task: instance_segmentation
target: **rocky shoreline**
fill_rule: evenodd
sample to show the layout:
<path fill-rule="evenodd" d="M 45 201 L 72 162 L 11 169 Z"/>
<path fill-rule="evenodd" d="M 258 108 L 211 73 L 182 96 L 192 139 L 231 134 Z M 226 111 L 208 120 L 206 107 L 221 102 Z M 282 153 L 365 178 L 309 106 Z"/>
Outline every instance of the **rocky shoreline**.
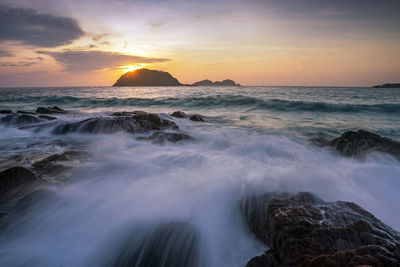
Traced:
<path fill-rule="evenodd" d="M 241 202 L 240 207 L 244 219 L 255 236 L 269 247 L 265 253 L 250 260 L 246 266 L 252 267 L 267 266 L 400 266 L 400 233 L 386 225 L 370 213 L 354 203 L 341 201 L 327 202 L 307 192 L 290 195 L 285 193 L 277 194 L 272 192 L 259 195 L 250 195 Z M 40 107 L 34 112 L 2 110 L 0 123 L 8 127 L 28 128 L 36 130 L 51 129 L 51 134 L 62 135 L 77 133 L 94 134 L 107 134 L 121 131 L 130 134 L 142 134 L 136 139 L 161 144 L 167 142 L 176 142 L 193 139 L 190 134 L 181 130 L 176 121 L 181 119 L 202 122 L 207 121 L 204 116 L 197 114 L 187 114 L 181 111 L 176 111 L 167 116 L 142 111 L 122 112 L 114 112 L 107 116 L 95 117 L 75 122 L 68 122 L 59 119 L 70 112 L 57 107 Z M 49 156 L 28 166 L 11 166 L 0 173 L 0 224 L 3 230 L 12 227 L 16 214 L 21 214 L 41 199 L 51 196 L 52 191 L 47 188 L 43 189 L 43 185 L 57 185 L 59 175 L 65 171 L 72 168 L 76 162 L 84 162 L 91 155 L 85 151 L 71 150 Z M 400 161 L 400 143 L 370 132 L 360 130 L 355 132 L 349 131 L 332 140 L 314 139 L 309 140 L 314 144 L 331 149 L 342 156 L 362 158 L 373 152 L 387 153 Z M 157 228 L 151 236 L 155 246 L 157 242 L 157 236 L 167 235 L 165 231 L 178 234 L 186 231 L 191 233 L 191 226 L 178 223 Z M 114 262 L 123 262 L 128 265 L 137 260 L 137 255 L 131 255 L 129 249 L 122 247 L 124 258 L 118 257 Z M 179 258 L 179 250 L 175 250 L 175 257 Z M 153 262 L 154 259 L 146 258 L 146 262 Z M 191 239 L 196 240 L 196 236 L 188 235 Z M 191 249 L 188 254 L 195 254 Z M 194 261 L 190 259 L 183 263 Z M 173 259 L 169 262 L 177 262 Z"/>

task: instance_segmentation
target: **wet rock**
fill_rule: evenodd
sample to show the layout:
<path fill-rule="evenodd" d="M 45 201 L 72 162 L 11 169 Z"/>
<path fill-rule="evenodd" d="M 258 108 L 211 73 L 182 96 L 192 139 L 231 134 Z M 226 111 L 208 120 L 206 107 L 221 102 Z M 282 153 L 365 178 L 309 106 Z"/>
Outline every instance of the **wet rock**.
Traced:
<path fill-rule="evenodd" d="M 12 167 L 0 173 L 0 197 L 1 197 L 5 194 L 14 190 L 23 185 L 29 184 L 37 179 L 36 175 L 27 169 L 22 167 Z"/>
<path fill-rule="evenodd" d="M 194 114 L 189 117 L 190 120 L 200 122 L 204 122 L 204 118 L 200 115 L 198 114 Z"/>
<path fill-rule="evenodd" d="M 178 118 L 187 118 L 187 114 L 181 111 L 174 111 L 174 112 L 170 114 L 170 116 Z"/>
<path fill-rule="evenodd" d="M 10 114 L 13 112 L 10 110 L 0 110 L 0 114 Z"/>
<path fill-rule="evenodd" d="M 191 138 L 190 136 L 184 133 L 168 132 L 160 131 L 158 131 L 146 138 L 146 140 L 150 140 L 155 143 L 161 143 L 170 142 L 174 143 L 179 141 L 186 140 Z"/>
<path fill-rule="evenodd" d="M 323 147 L 328 145 L 329 141 L 326 139 L 321 137 L 317 137 L 315 138 L 311 138 L 306 141 L 308 141 L 312 144 L 316 146 Z"/>
<path fill-rule="evenodd" d="M 38 117 L 42 119 L 49 120 L 57 120 L 58 118 L 46 115 L 39 115 Z"/>
<path fill-rule="evenodd" d="M 1 118 L 1 122 L 7 125 L 18 125 L 18 126 L 22 125 L 26 125 L 30 124 L 39 123 L 40 121 L 38 117 L 31 115 L 26 114 L 18 115 L 11 114 L 9 115 L 4 116 L 6 117 Z"/>
<path fill-rule="evenodd" d="M 68 123 L 57 126 L 52 133 L 58 134 L 75 133 L 114 133 L 120 131 L 124 131 L 130 133 L 142 133 L 153 130 L 174 129 L 179 129 L 177 125 L 172 121 L 161 118 L 159 115 L 140 111 L 136 111 L 132 112 L 117 112 L 108 117 L 91 118 L 75 123 Z"/>
<path fill-rule="evenodd" d="M 56 106 L 53 107 L 39 107 L 36 109 L 36 113 L 45 114 L 65 114 L 68 112 Z"/>
<path fill-rule="evenodd" d="M 35 114 L 37 113 L 26 111 L 18 110 L 17 113 L 20 114 L 37 115 Z"/>
<path fill-rule="evenodd" d="M 325 202 L 309 193 L 300 193 L 294 196 L 284 194 L 276 195 L 268 194 L 248 199 L 242 206 L 243 211 L 251 229 L 257 237 L 266 243 L 270 249 L 263 254 L 250 260 L 247 266 L 349 266 L 363 265 L 380 266 L 400 266 L 399 248 L 400 234 L 384 224 L 371 214 L 354 203 L 341 201 L 333 202 Z"/>
<path fill-rule="evenodd" d="M 144 228 L 138 229 L 131 234 L 122 245 L 120 251 L 117 252 L 111 264 L 106 266 L 117 266 L 121 267 L 138 266 L 146 266 L 183 267 L 192 266 L 190 267 L 205 266 L 201 261 L 201 244 L 200 239 L 195 229 L 189 224 L 181 222 L 173 222 L 163 224 L 152 230 Z"/>
<path fill-rule="evenodd" d="M 61 154 L 55 154 L 37 162 L 32 165 L 33 169 L 37 174 L 41 175 L 54 176 L 68 169 L 72 168 L 71 163 L 77 160 L 79 161 L 89 156 L 88 152 L 80 151 L 67 151 Z"/>
<path fill-rule="evenodd" d="M 343 133 L 340 137 L 336 138 L 329 142 L 329 146 L 334 148 L 338 151 L 345 156 L 364 156 L 370 152 L 377 151 L 387 153 L 395 157 L 400 161 L 400 143 L 388 138 L 372 133 L 363 130 L 359 130 L 356 132 L 350 131 Z"/>

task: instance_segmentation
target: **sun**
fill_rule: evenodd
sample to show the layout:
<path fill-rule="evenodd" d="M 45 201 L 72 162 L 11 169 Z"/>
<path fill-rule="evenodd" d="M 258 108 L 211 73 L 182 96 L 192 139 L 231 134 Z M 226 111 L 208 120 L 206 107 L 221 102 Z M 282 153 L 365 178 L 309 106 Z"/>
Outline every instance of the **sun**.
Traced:
<path fill-rule="evenodd" d="M 128 65 L 124 66 L 121 66 L 118 68 L 124 70 L 125 74 L 127 72 L 134 71 L 140 69 L 144 67 L 143 65 Z"/>

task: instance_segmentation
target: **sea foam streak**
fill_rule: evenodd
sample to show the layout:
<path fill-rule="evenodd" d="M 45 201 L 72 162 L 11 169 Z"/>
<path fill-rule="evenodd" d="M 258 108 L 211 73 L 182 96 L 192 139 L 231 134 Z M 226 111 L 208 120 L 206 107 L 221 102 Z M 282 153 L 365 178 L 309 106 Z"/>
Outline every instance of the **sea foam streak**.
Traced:
<path fill-rule="evenodd" d="M 249 259 L 266 249 L 250 233 L 240 214 L 239 203 L 246 195 L 270 191 L 277 192 L 289 192 L 310 191 L 326 200 L 347 200 L 356 202 L 396 229 L 400 229 L 400 213 L 396 205 L 400 188 L 400 165 L 387 155 L 375 154 L 363 161 L 359 161 L 341 157 L 327 150 L 313 147 L 294 137 L 251 132 L 241 127 L 214 127 L 209 124 L 200 124 L 179 121 L 181 128 L 191 133 L 195 140 L 176 144 L 158 145 L 136 140 L 130 134 L 96 135 L 75 134 L 56 138 L 71 142 L 86 142 L 93 158 L 72 171 L 71 180 L 63 185 L 51 188 L 56 193 L 40 202 L 27 214 L 15 220 L 12 227 L 1 233 L 0 266 L 18 266 L 26 264 L 33 266 L 105 266 L 123 261 L 124 249 L 145 255 L 154 251 L 142 249 L 159 243 L 166 244 L 157 255 L 159 263 L 184 265 L 189 262 L 195 266 L 244 266 Z M 187 248 L 176 258 L 176 246 Z M 47 133 L 31 133 L 39 136 Z"/>

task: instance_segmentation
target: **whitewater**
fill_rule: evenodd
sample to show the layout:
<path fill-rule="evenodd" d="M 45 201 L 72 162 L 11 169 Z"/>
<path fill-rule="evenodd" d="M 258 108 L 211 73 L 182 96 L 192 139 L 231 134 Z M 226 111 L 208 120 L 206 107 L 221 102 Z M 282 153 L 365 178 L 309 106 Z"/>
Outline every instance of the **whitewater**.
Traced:
<path fill-rule="evenodd" d="M 0 109 L 33 111 L 40 106 L 57 106 L 71 112 L 57 117 L 62 122 L 76 122 L 88 118 L 105 116 L 114 112 L 140 110 L 159 114 L 163 118 L 174 121 L 191 139 L 180 142 L 159 144 L 137 139 L 142 135 L 123 132 L 108 134 L 93 134 L 77 133 L 56 135 L 53 131 L 57 124 L 40 131 L 28 127 L 22 128 L 0 125 L 0 171 L 13 166 L 29 166 L 47 156 L 72 150 L 86 151 L 90 155 L 83 161 L 78 161 L 60 177 L 45 187 L 51 194 L 14 219 L 11 227 L 0 229 L 0 266 L 125 266 L 121 261 L 127 247 L 136 252 L 137 266 L 152 266 L 146 257 L 155 253 L 166 266 L 244 266 L 252 258 L 263 253 L 267 248 L 249 230 L 241 215 L 240 203 L 246 196 L 268 192 L 310 192 L 327 201 L 345 200 L 356 203 L 396 230 L 400 229 L 400 163 L 388 154 L 373 153 L 364 158 L 347 158 L 330 149 L 314 146 L 308 140 L 312 138 L 332 139 L 349 130 L 364 129 L 400 141 L 400 89 L 317 87 L 243 87 L 85 87 L 63 88 L 0 88 Z M 204 116 L 205 123 L 171 117 L 170 113 L 177 110 Z"/>

